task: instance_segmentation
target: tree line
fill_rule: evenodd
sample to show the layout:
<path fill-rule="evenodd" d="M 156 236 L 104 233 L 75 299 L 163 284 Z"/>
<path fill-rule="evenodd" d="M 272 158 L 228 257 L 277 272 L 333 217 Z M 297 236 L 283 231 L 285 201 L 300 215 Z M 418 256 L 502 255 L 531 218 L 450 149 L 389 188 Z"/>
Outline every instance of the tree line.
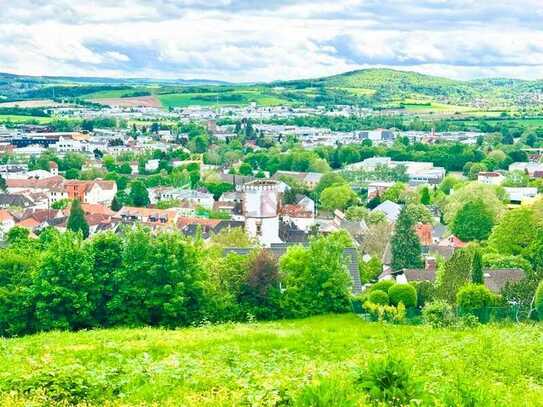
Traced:
<path fill-rule="evenodd" d="M 0 250 L 0 336 L 16 336 L 50 330 L 74 330 L 123 326 L 158 326 L 172 328 L 205 322 L 241 321 L 298 317 L 334 312 L 346 312 L 350 306 L 350 281 L 342 251 L 349 243 L 343 234 L 314 238 L 307 247 L 291 247 L 279 260 L 264 249 L 254 248 L 246 255 L 232 253 L 225 255 L 224 248 L 230 246 L 254 247 L 242 230 L 233 229 L 214 236 L 211 243 L 204 243 L 197 235 L 193 240 L 175 232 L 152 233 L 143 227 L 128 228 L 118 235 L 111 232 L 97 234 L 85 241 L 81 234 L 68 231 L 62 234 L 51 228 L 44 229 L 37 239 L 30 239 L 27 230 L 15 227 L 8 234 L 9 247 Z"/>

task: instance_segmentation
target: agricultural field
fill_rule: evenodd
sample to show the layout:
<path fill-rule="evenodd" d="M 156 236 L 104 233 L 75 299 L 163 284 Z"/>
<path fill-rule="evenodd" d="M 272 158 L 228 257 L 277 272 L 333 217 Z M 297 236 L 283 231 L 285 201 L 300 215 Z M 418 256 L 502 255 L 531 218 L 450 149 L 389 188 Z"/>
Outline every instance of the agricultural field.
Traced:
<path fill-rule="evenodd" d="M 315 317 L 303 320 L 195 327 L 170 331 L 150 328 L 85 331 L 77 333 L 54 332 L 3 341 L 0 356 L 0 403 L 4 406 L 80 405 L 132 406 L 146 405 L 175 406 L 183 405 L 206 406 L 262 405 L 327 406 L 401 405 L 388 403 L 378 404 L 384 388 L 420 401 L 412 405 L 471 406 L 543 406 L 543 358 L 542 327 L 526 325 L 496 326 L 489 325 L 464 329 L 437 329 L 426 326 L 391 325 L 367 322 L 351 314 Z M 396 384 L 392 388 L 386 387 L 387 377 Z"/>
<path fill-rule="evenodd" d="M 21 115 L 0 115 L 0 124 L 5 123 L 28 123 L 43 124 L 47 124 L 49 123 L 54 119 L 51 117 L 29 116 Z"/>
<path fill-rule="evenodd" d="M 278 96 L 257 90 L 244 90 L 242 91 L 234 90 L 227 92 L 203 92 L 181 93 L 163 94 L 157 95 L 163 107 L 168 108 L 181 107 L 185 107 L 193 105 L 206 106 L 213 106 L 217 105 L 221 106 L 242 105 L 246 105 L 252 102 L 256 102 L 259 106 L 266 106 L 287 105 L 291 102 Z"/>
<path fill-rule="evenodd" d="M 138 97 L 130 97 L 108 98 L 90 99 L 91 102 L 96 103 L 103 105 L 109 106 L 132 107 L 151 107 L 160 108 L 161 104 L 158 98 L 154 96 L 142 96 Z"/>

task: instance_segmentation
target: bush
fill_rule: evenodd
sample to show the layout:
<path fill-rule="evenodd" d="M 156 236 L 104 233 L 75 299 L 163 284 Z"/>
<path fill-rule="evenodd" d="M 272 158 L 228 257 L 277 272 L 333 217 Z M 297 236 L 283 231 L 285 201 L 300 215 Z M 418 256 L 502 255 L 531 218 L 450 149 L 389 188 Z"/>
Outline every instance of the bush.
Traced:
<path fill-rule="evenodd" d="M 293 404 L 295 406 L 311 406 L 320 407 L 331 406 L 354 407 L 358 405 L 358 398 L 351 386 L 344 382 L 346 380 L 333 379 L 327 378 L 311 384 L 304 386 Z M 290 403 L 284 403 L 284 405 L 290 405 Z"/>
<path fill-rule="evenodd" d="M 369 294 L 368 299 L 369 301 L 375 304 L 382 305 L 388 305 L 389 303 L 389 295 L 385 292 L 380 290 L 377 290 L 373 291 Z"/>
<path fill-rule="evenodd" d="M 366 392 L 371 400 L 378 405 L 399 406 L 411 405 L 411 403 L 420 403 L 421 391 L 421 385 L 411 377 L 411 368 L 403 360 L 388 355 L 386 358 L 370 362 L 367 369 L 360 374 L 357 381 Z"/>
<path fill-rule="evenodd" d="M 464 310 L 468 310 L 481 309 L 492 305 L 494 301 L 494 295 L 490 291 L 490 290 L 483 285 L 479 284 L 468 284 L 460 289 L 457 294 L 457 304 L 460 308 Z"/>
<path fill-rule="evenodd" d="M 538 286 L 535 295 L 535 306 L 539 320 L 543 320 L 543 281 L 541 281 Z"/>
<path fill-rule="evenodd" d="M 437 328 L 440 327 L 445 327 L 449 326 L 453 324 L 455 320 L 455 315 L 452 306 L 445 301 L 441 300 L 436 300 L 425 305 L 422 311 L 423 319 L 425 323 Z"/>
<path fill-rule="evenodd" d="M 405 319 L 406 315 L 406 311 L 405 306 L 401 302 L 397 307 L 389 305 L 383 305 L 377 304 L 367 301 L 363 306 L 370 316 L 372 320 L 381 322 L 385 321 L 395 323 L 402 323 Z"/>
<path fill-rule="evenodd" d="M 416 281 L 411 283 L 410 284 L 416 289 L 417 295 L 417 307 L 422 308 L 425 304 L 430 302 L 434 300 L 435 296 L 435 288 L 433 283 L 429 281 Z"/>
<path fill-rule="evenodd" d="M 417 294 L 416 289 L 412 286 L 408 284 L 397 284 L 390 287 L 388 292 L 389 298 L 391 303 L 396 306 L 401 302 L 407 307 L 415 307 L 417 304 Z"/>
<path fill-rule="evenodd" d="M 392 286 L 396 284 L 395 281 L 391 280 L 380 280 L 380 281 L 376 283 L 372 286 L 370 287 L 370 291 L 380 290 L 386 293 L 387 293 Z"/>

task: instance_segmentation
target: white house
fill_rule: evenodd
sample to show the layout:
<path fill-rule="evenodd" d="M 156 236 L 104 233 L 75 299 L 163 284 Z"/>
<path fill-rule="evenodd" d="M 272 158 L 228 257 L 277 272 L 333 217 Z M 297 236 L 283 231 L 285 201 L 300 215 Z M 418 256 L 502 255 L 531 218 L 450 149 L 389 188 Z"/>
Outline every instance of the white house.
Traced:
<path fill-rule="evenodd" d="M 15 221 L 13 217 L 8 211 L 1 209 L 0 210 L 0 241 L 6 240 L 5 239 L 7 234 L 15 225 Z"/>
<path fill-rule="evenodd" d="M 52 147 L 54 149 L 59 153 L 78 152 L 83 152 L 88 151 L 88 144 L 86 141 L 73 139 L 71 138 L 67 138 L 60 136 L 57 143 L 53 144 Z"/>
<path fill-rule="evenodd" d="M 508 196 L 511 203 L 519 204 L 535 199 L 538 195 L 538 189 L 535 187 L 506 187 L 505 190 Z"/>
<path fill-rule="evenodd" d="M 488 185 L 501 185 L 503 182 L 505 178 L 502 173 L 496 172 L 479 172 L 477 180 L 480 183 Z"/>

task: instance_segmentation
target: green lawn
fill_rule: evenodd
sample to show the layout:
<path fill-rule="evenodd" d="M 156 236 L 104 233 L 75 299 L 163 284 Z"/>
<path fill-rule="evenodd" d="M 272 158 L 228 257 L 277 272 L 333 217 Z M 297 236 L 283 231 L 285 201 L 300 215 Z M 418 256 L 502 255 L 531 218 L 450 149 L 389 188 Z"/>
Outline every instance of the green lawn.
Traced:
<path fill-rule="evenodd" d="M 2 341 L 0 357 L 0 405 L 9 406 L 72 405 L 77 404 L 126 406 L 145 405 L 170 406 L 309 405 L 302 396 L 321 397 L 330 387 L 336 398 L 333 404 L 342 406 L 367 405 L 365 392 L 355 383 L 370 362 L 392 353 L 412 366 L 412 374 L 420 384 L 423 396 L 430 405 L 521 406 L 543 405 L 543 328 L 520 325 L 504 327 L 485 326 L 468 330 L 433 329 L 425 326 L 396 326 L 365 322 L 353 314 L 310 318 L 305 320 L 249 324 L 231 324 L 171 331 L 155 329 L 120 329 L 70 333 L 52 333 Z M 328 402 L 316 405 L 332 405 Z"/>

